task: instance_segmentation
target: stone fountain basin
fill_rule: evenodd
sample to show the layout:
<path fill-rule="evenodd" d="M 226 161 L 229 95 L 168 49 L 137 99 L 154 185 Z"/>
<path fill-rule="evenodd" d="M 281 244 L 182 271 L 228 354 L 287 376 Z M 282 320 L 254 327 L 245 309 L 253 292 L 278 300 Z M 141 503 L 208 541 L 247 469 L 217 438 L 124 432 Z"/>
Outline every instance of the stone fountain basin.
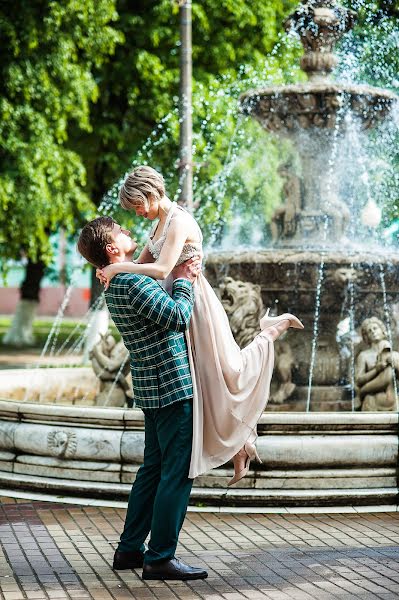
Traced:
<path fill-rule="evenodd" d="M 384 120 L 394 104 L 399 99 L 397 95 L 390 91 L 365 85 L 349 85 L 324 81 L 263 88 L 255 90 L 249 90 L 240 96 L 241 107 L 243 112 L 254 117 L 266 130 L 286 135 L 311 128 L 315 128 L 324 130 L 335 128 L 338 110 L 344 107 L 359 119 L 365 130 Z M 340 121 L 340 131 L 344 126 L 344 122 Z"/>
<path fill-rule="evenodd" d="M 399 310 L 399 253 L 379 249 L 374 252 L 359 250 L 355 251 L 349 248 L 339 253 L 335 248 L 323 252 L 316 249 L 302 251 L 294 248 L 273 248 L 266 250 L 219 251 L 208 254 L 206 262 L 206 276 L 214 287 L 226 277 L 259 285 L 264 307 L 272 307 L 272 315 L 287 312 L 295 313 L 304 323 L 305 329 L 299 332 L 290 328 L 284 339 L 289 345 L 294 359 L 293 382 L 298 386 L 287 402 L 281 405 L 268 405 L 267 410 L 306 410 L 312 347 L 314 340 L 314 328 L 317 290 L 321 280 L 320 304 L 318 320 L 317 349 L 313 370 L 310 411 L 350 411 L 352 407 L 350 388 L 350 364 L 341 360 L 337 339 L 337 331 L 340 322 L 349 315 L 349 296 L 353 294 L 353 326 L 358 330 L 364 319 L 374 315 L 386 323 L 388 306 L 394 349 L 397 349 L 397 323 Z M 322 258 L 324 262 L 323 272 L 320 266 Z"/>
<path fill-rule="evenodd" d="M 349 283 L 353 282 L 357 305 L 355 319 L 358 323 L 372 314 L 383 315 L 383 290 L 381 276 L 382 271 L 386 290 L 388 304 L 398 303 L 399 281 L 399 253 L 382 249 L 368 252 L 362 250 L 354 251 L 349 248 L 339 252 L 335 249 L 322 250 L 316 249 L 302 251 L 295 248 L 272 248 L 265 250 L 219 251 L 208 254 L 206 261 L 206 276 L 214 288 L 226 276 L 239 280 L 261 285 L 262 298 L 265 306 L 275 307 L 277 312 L 297 312 L 311 323 L 314 319 L 315 295 L 320 275 L 320 265 L 323 258 L 324 264 L 321 301 L 323 311 L 331 314 L 340 313 L 342 300 Z"/>
<path fill-rule="evenodd" d="M 397 501 L 398 413 L 264 413 L 259 422 L 257 447 L 264 464 L 255 466 L 235 489 L 227 489 L 227 481 L 232 475 L 232 466 L 228 464 L 196 479 L 191 498 L 191 504 L 262 506 L 392 504 Z M 0 486 L 7 489 L 45 492 L 60 495 L 127 499 L 131 486 L 143 457 L 144 437 L 142 411 L 137 409 L 93 408 L 0 400 Z"/>
<path fill-rule="evenodd" d="M 58 404 L 73 404 L 93 406 L 99 390 L 99 381 L 90 367 L 62 367 L 50 368 L 40 368 L 8 369 L 0 370 L 0 397 L 11 400 Z"/>

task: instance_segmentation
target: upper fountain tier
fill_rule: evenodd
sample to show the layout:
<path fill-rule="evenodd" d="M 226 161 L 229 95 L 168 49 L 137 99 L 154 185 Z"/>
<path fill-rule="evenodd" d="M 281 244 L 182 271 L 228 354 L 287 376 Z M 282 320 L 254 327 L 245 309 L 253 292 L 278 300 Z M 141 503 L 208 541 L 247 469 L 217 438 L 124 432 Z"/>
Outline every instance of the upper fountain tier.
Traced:
<path fill-rule="evenodd" d="M 331 81 L 330 75 L 338 60 L 333 51 L 335 45 L 342 35 L 353 27 L 356 14 L 352 11 L 338 5 L 336 0 L 309 0 L 303 2 L 300 6 L 285 22 L 286 30 L 296 32 L 299 36 L 305 52 L 301 60 L 301 68 L 307 73 L 309 81 L 304 84 L 281 86 L 273 86 L 244 93 L 240 99 L 243 112 L 252 116 L 268 131 L 291 137 L 308 130 L 334 130 L 341 107 L 350 111 L 361 123 L 363 128 L 367 129 L 376 125 L 384 119 L 398 97 L 390 91 L 363 85 L 349 85 Z M 342 132 L 343 120 L 339 123 Z"/>

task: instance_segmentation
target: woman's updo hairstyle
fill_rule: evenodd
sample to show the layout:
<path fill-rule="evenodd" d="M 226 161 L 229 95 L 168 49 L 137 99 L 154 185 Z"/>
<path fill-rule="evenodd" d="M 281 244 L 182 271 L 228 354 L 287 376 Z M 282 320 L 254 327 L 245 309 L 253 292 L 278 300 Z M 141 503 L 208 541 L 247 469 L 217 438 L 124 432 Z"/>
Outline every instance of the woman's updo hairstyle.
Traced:
<path fill-rule="evenodd" d="M 148 166 L 140 166 L 135 168 L 132 172 L 127 175 L 119 192 L 119 200 L 122 207 L 127 210 L 144 205 L 148 211 L 149 205 L 149 194 L 157 201 L 160 201 L 165 194 L 165 187 L 164 180 L 161 174 L 154 169 Z"/>

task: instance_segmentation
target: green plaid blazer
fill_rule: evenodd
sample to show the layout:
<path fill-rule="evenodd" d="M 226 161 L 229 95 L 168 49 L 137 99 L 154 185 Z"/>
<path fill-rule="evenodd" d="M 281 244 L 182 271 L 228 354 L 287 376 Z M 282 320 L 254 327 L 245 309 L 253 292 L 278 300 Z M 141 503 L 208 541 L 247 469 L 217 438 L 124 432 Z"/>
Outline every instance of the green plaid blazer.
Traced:
<path fill-rule="evenodd" d="M 143 408 L 159 408 L 192 397 L 193 390 L 185 336 L 185 331 L 188 327 L 194 303 L 193 285 L 187 279 L 176 279 L 173 285 L 172 298 L 153 278 L 135 274 L 118 274 L 113 278 L 109 287 L 105 292 L 106 303 L 112 318 L 123 339 L 125 345 L 130 353 L 133 390 L 136 406 Z"/>

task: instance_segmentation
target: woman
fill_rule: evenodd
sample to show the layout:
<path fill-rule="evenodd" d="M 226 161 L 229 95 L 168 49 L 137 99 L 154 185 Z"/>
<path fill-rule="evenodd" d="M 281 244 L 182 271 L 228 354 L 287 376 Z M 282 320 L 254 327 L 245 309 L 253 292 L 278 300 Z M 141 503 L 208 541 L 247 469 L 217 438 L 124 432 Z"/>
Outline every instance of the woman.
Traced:
<path fill-rule="evenodd" d="M 256 437 L 256 425 L 264 409 L 269 393 L 274 361 L 273 341 L 290 327 L 303 328 L 302 322 L 289 313 L 273 318 L 267 314 L 260 321 L 261 331 L 247 347 L 241 350 L 234 340 L 226 313 L 211 286 L 201 272 L 195 284 L 195 303 L 187 338 L 187 342 L 194 389 L 193 406 L 193 444 L 189 477 L 193 478 L 228 461 L 233 457 L 235 475 L 228 485 L 238 482 L 247 472 L 251 460 L 258 457 L 254 444 Z M 139 166 L 126 177 L 119 194 L 120 202 L 122 207 L 150 220 L 159 219 L 151 231 L 148 241 L 136 262 L 112 264 L 98 271 L 98 276 L 107 288 L 114 274 L 127 272 L 142 274 L 164 281 L 166 290 L 171 290 L 171 278 L 168 277 L 175 265 L 183 262 L 195 255 L 203 256 L 201 230 L 193 217 L 184 209 L 166 197 L 163 177 L 149 166 Z"/>

